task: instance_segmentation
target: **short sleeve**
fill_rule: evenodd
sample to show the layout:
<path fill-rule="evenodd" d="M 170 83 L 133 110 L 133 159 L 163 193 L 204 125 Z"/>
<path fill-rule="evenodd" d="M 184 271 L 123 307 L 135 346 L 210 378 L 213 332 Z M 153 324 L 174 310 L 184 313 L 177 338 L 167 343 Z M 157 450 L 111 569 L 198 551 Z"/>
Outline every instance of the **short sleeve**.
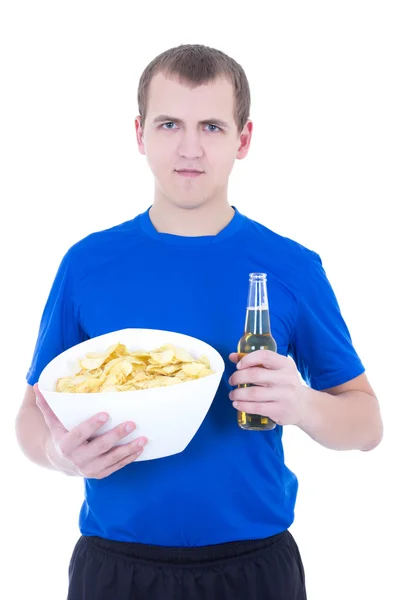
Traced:
<path fill-rule="evenodd" d="M 362 374 L 365 369 L 353 345 L 349 331 L 344 320 L 334 292 L 324 270 L 320 256 L 311 251 L 311 263 L 303 282 L 303 292 L 299 299 L 298 314 L 288 353 L 293 358 L 304 381 L 313 389 L 322 390 L 342 384 Z"/>
<path fill-rule="evenodd" d="M 28 384 L 33 385 L 37 382 L 43 369 L 52 359 L 65 350 L 88 338 L 79 324 L 77 308 L 75 302 L 73 283 L 73 270 L 70 249 L 62 260 L 55 277 L 41 318 L 38 335 L 30 367 L 26 376 Z"/>

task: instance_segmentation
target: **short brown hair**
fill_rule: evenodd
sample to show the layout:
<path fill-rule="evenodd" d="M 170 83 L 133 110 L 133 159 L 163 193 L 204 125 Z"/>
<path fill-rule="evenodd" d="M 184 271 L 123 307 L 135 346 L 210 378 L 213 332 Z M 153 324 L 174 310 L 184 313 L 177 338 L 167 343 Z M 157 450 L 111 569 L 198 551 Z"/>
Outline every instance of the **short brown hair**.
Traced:
<path fill-rule="evenodd" d="M 250 108 L 250 89 L 246 74 L 241 66 L 233 59 L 221 51 L 204 45 L 187 45 L 178 46 L 162 53 L 152 60 L 141 75 L 138 88 L 138 104 L 142 127 L 144 127 L 146 117 L 149 86 L 153 77 L 160 72 L 169 77 L 177 76 L 182 83 L 194 87 L 213 81 L 220 77 L 224 77 L 231 81 L 234 90 L 235 104 L 234 118 L 240 134 L 249 118 Z"/>

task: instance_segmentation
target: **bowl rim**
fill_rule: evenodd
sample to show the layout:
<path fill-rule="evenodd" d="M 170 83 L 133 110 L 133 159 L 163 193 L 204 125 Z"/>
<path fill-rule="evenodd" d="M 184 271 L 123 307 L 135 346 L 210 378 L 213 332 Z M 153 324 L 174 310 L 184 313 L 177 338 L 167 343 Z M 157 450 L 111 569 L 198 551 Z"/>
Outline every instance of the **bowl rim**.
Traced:
<path fill-rule="evenodd" d="M 208 347 L 211 351 L 221 363 L 221 368 L 204 378 L 186 381 L 183 381 L 179 386 L 186 384 L 195 384 L 204 379 L 219 377 L 221 379 L 225 369 L 225 362 L 222 356 L 218 350 L 203 340 L 187 334 L 167 330 L 148 328 L 131 327 L 112 331 L 90 338 L 72 346 L 57 355 L 50 361 L 46 365 L 42 370 L 38 380 L 38 386 L 41 393 L 50 394 L 55 397 L 68 394 L 73 397 L 88 397 L 92 398 L 100 395 L 104 396 L 112 392 L 98 392 L 94 393 L 80 392 L 76 393 L 60 392 L 43 387 L 41 383 L 46 376 L 46 372 L 52 363 L 79 347 L 93 342 L 93 340 L 103 338 L 107 336 L 121 334 L 130 331 L 139 331 L 143 332 L 148 331 L 168 335 L 174 335 L 201 343 Z M 126 390 L 125 393 L 134 393 L 136 397 L 138 392 L 152 392 L 156 389 L 159 393 L 163 390 L 168 390 L 171 386 L 159 386 L 161 387 L 138 390 Z M 113 393 L 122 393 L 120 391 Z"/>

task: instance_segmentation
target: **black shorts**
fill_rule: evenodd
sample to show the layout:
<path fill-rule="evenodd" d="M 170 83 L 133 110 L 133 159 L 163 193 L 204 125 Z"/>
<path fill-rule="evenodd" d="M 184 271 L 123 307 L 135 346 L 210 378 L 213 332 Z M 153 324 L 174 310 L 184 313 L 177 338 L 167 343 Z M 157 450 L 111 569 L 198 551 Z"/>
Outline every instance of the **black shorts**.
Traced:
<path fill-rule="evenodd" d="M 105 540 L 97 537 L 81 537 L 76 544 L 69 567 L 69 587 L 68 600 L 306 600 L 304 571 L 297 544 L 288 530 L 277 535 L 262 540 L 235 542 L 196 548 L 171 548 Z"/>

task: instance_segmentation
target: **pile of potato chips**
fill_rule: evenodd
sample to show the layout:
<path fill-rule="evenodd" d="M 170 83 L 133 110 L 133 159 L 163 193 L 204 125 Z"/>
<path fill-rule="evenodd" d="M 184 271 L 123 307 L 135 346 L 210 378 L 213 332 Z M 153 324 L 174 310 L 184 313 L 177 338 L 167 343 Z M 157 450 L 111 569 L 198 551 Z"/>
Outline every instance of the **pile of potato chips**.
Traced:
<path fill-rule="evenodd" d="M 66 393 L 86 393 L 135 390 L 140 390 L 176 384 L 191 380 L 195 380 L 213 374 L 207 356 L 201 356 L 197 361 L 184 349 L 170 344 L 166 344 L 152 351 L 138 351 L 130 352 L 125 345 L 119 343 L 109 347 L 104 353 L 89 353 L 79 362 L 81 369 L 75 376 L 59 378 L 56 385 L 56 391 Z"/>

